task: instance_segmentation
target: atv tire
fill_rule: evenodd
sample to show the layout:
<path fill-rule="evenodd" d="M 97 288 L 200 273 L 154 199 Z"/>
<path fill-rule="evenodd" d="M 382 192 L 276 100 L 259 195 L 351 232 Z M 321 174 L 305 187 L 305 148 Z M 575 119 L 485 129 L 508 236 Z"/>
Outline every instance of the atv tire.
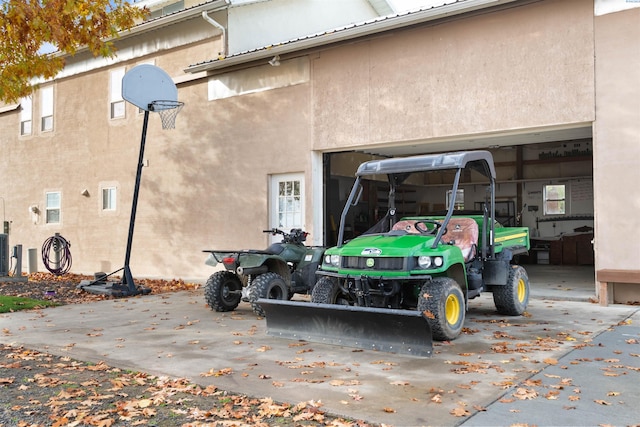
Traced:
<path fill-rule="evenodd" d="M 515 316 L 523 314 L 528 304 L 530 289 L 528 275 L 523 267 L 516 265 L 512 265 L 509 274 L 506 286 L 493 286 L 493 297 L 496 308 L 499 314 L 506 315 Z"/>
<path fill-rule="evenodd" d="M 241 298 L 240 293 L 234 291 L 241 291 L 243 285 L 237 275 L 229 271 L 218 271 L 209 277 L 206 283 L 204 292 L 206 301 L 212 310 L 219 312 L 233 311 L 239 305 Z"/>
<path fill-rule="evenodd" d="M 261 298 L 266 299 L 288 300 L 289 291 L 288 287 L 284 279 L 278 274 L 274 272 L 268 272 L 258 276 L 253 280 L 251 285 L 248 290 L 248 297 L 254 313 L 259 316 L 265 317 L 265 312 L 256 301 Z"/>
<path fill-rule="evenodd" d="M 331 304 L 350 305 L 348 301 L 340 291 L 339 285 L 337 281 L 329 277 L 326 276 L 319 279 L 313 288 L 311 295 L 311 302 L 323 304 Z"/>
<path fill-rule="evenodd" d="M 418 300 L 417 309 L 425 315 L 430 325 L 433 339 L 439 341 L 446 341 L 455 339 L 461 332 L 464 324 L 465 316 L 465 301 L 463 293 L 459 285 L 454 279 L 446 277 L 440 277 L 432 280 L 423 285 Z"/>

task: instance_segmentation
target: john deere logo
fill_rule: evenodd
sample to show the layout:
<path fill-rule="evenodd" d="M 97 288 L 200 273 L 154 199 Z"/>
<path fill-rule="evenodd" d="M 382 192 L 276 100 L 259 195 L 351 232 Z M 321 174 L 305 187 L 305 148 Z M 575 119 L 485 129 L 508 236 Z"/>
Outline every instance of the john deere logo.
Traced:
<path fill-rule="evenodd" d="M 367 258 L 366 261 L 366 266 L 369 268 L 373 268 L 375 265 L 375 260 L 372 258 Z"/>
<path fill-rule="evenodd" d="M 377 248 L 364 248 L 361 253 L 361 255 L 381 255 L 381 250 Z"/>

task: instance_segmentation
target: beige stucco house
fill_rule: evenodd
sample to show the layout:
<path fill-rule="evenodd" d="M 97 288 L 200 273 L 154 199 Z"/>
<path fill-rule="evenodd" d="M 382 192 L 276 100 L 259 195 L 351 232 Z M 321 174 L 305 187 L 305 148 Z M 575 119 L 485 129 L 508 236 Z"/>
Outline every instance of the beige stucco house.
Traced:
<path fill-rule="evenodd" d="M 73 272 L 89 274 L 121 268 L 124 257 L 143 115 L 138 108 L 121 99 L 121 77 L 136 65 L 150 62 L 171 74 L 184 105 L 173 130 L 162 130 L 157 114 L 150 116 L 131 262 L 134 276 L 204 279 L 212 272 L 204 263 L 203 249 L 265 247 L 269 238 L 262 229 L 300 226 L 310 232 L 310 244 L 331 244 L 344 197 L 359 162 L 376 157 L 483 148 L 493 151 L 498 172 L 498 204 L 502 222 L 529 226 L 535 247 L 527 262 L 593 266 L 604 287 L 593 281 L 601 300 L 640 301 L 640 216 L 640 170 L 635 163 L 640 154 L 640 3 L 626 0 L 469 0 L 425 2 L 417 9 L 398 9 L 402 2 L 379 0 L 323 0 L 210 1 L 206 2 L 142 0 L 153 12 L 152 18 L 118 38 L 119 56 L 109 60 L 93 58 L 85 51 L 67 59 L 66 69 L 54 80 L 43 82 L 31 98 L 0 108 L 0 195 L 10 244 L 39 250 L 46 238 L 58 232 L 72 243 Z M 406 213 L 433 211 L 445 206 L 446 188 L 435 183 L 419 187 L 407 186 L 401 198 Z M 363 204 L 357 217 L 349 218 L 353 233 L 373 222 L 382 208 L 372 201 Z M 470 185 L 464 187 L 463 208 L 474 210 L 484 194 Z"/>

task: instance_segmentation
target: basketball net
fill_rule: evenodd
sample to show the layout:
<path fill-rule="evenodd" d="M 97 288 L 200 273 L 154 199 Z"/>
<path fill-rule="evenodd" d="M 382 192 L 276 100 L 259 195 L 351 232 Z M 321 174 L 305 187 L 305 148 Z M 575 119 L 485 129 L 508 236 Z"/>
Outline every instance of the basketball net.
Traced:
<path fill-rule="evenodd" d="M 152 102 L 149 106 L 149 111 L 155 112 L 159 114 L 161 119 L 163 129 L 175 129 L 175 121 L 178 114 L 184 106 L 184 103 L 179 101 L 158 100 Z"/>

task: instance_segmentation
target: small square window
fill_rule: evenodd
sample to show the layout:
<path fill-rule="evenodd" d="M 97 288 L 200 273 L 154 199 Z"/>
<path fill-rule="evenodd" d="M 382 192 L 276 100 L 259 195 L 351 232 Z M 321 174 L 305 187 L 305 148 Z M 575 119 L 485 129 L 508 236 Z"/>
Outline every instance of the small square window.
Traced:
<path fill-rule="evenodd" d="M 116 190 L 115 186 L 110 188 L 104 188 L 102 191 L 102 209 L 110 211 L 116 210 Z"/>
<path fill-rule="evenodd" d="M 121 100 L 121 101 L 112 102 L 111 105 L 111 117 L 112 119 L 117 118 L 121 118 L 125 117 L 125 101 Z"/>
<path fill-rule="evenodd" d="M 26 120 L 28 121 L 22 121 L 21 124 L 21 135 L 31 135 L 32 133 L 32 121 L 30 120 Z"/>

